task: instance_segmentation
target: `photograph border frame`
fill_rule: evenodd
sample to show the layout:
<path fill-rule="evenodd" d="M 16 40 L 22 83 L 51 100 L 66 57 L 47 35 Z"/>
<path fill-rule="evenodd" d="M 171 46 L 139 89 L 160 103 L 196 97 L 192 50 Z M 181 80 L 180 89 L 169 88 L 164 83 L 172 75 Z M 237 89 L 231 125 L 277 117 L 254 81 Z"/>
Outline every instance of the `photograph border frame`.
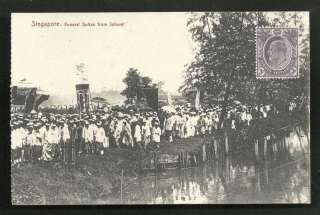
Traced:
<path fill-rule="evenodd" d="M 256 1 L 256 5 L 252 5 L 252 1 L 247 0 L 241 2 L 237 1 L 221 0 L 216 2 L 205 0 L 200 3 L 199 1 L 152 1 L 120 1 L 111 0 L 99 1 L 83 1 L 85 0 L 57 2 L 50 0 L 35 0 L 31 1 L 19 0 L 1 3 L 0 21 L 1 31 L 0 44 L 3 44 L 0 59 L 2 72 L 0 77 L 1 95 L 2 104 L 1 106 L 1 137 L 4 142 L 10 140 L 10 129 L 9 125 L 10 111 L 10 81 L 10 52 L 11 48 L 10 27 L 10 13 L 13 12 L 141 12 L 146 11 L 151 12 L 212 11 L 250 11 L 254 10 L 273 11 L 285 10 L 289 11 L 296 10 L 310 11 L 310 44 L 311 70 L 320 71 L 320 44 L 319 40 L 320 32 L 320 23 L 316 20 L 320 20 L 320 4 L 312 1 L 292 1 L 288 7 L 288 2 L 281 2 L 272 0 L 268 1 Z M 6 213 L 14 213 L 25 212 L 30 214 L 47 212 L 52 213 L 61 213 L 63 210 L 72 208 L 78 213 L 87 213 L 89 208 L 93 213 L 99 213 L 100 209 L 108 209 L 108 212 L 117 212 L 121 213 L 131 211 L 138 214 L 142 212 L 151 213 L 162 213 L 169 211 L 180 213 L 192 213 L 201 208 L 201 213 L 211 213 L 238 214 L 241 207 L 240 213 L 247 214 L 255 214 L 259 212 L 266 214 L 288 213 L 319 214 L 320 200 L 320 147 L 313 144 L 320 139 L 320 135 L 319 128 L 316 122 L 319 117 L 319 100 L 316 100 L 316 93 L 320 84 L 320 73 L 310 72 L 310 89 L 311 115 L 310 119 L 311 129 L 311 139 L 313 143 L 311 147 L 311 204 L 287 205 L 289 204 L 258 205 L 254 204 L 244 205 L 134 205 L 130 206 L 126 205 L 117 206 L 111 205 L 99 205 L 81 206 L 77 205 L 69 206 L 62 205 L 52 206 L 12 206 L 10 198 L 11 191 L 10 180 L 10 146 L 1 145 L 0 151 L 1 171 L 1 190 L 0 201 L 1 209 Z"/>

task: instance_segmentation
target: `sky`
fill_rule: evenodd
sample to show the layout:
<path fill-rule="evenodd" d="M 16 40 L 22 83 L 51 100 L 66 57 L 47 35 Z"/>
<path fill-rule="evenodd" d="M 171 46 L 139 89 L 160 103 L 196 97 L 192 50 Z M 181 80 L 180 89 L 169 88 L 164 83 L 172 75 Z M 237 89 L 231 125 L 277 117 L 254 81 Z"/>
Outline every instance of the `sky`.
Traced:
<path fill-rule="evenodd" d="M 136 68 L 142 75 L 151 77 L 154 82 L 164 81 L 164 89 L 176 94 L 183 81 L 184 66 L 192 61 L 195 54 L 196 47 L 186 26 L 188 14 L 181 12 L 149 13 L 16 13 L 12 14 L 12 25 L 11 76 L 13 85 L 24 78 L 46 91 L 53 94 L 75 94 L 76 65 L 85 64 L 84 70 L 89 81 L 91 90 L 98 91 L 105 89 L 123 90 L 125 86 L 122 81 L 129 68 Z M 59 23 L 60 26 L 41 27 L 37 25 L 33 26 L 33 22 L 40 23 Z M 98 26 L 90 27 L 81 25 L 89 22 L 97 24 L 106 22 L 107 26 Z M 308 16 L 304 16 L 305 22 L 309 23 Z M 70 24 L 77 24 L 81 26 L 70 27 Z M 119 26 L 111 26 L 110 23 L 115 23 Z M 66 22 L 69 26 L 65 26 Z"/>
<path fill-rule="evenodd" d="M 85 71 L 89 81 L 91 90 L 96 91 L 113 89 L 121 90 L 125 87 L 122 80 L 130 67 L 136 68 L 145 76 L 151 77 L 154 82 L 165 81 L 164 89 L 176 93 L 183 80 L 184 65 L 190 62 L 194 54 L 194 45 L 186 26 L 187 13 L 58 13 L 14 13 L 12 17 L 12 47 L 11 76 L 13 85 L 24 78 L 50 93 L 59 94 L 75 94 L 76 70 L 76 64 L 85 63 Z M 101 23 L 106 23 L 108 26 L 96 26 L 92 27 L 82 26 L 82 22 Z M 59 26 L 42 27 L 33 25 L 34 22 L 39 23 L 59 23 Z M 79 23 L 81 26 L 65 26 L 66 23 Z M 118 26 L 111 26 L 110 23 L 117 23 Z"/>

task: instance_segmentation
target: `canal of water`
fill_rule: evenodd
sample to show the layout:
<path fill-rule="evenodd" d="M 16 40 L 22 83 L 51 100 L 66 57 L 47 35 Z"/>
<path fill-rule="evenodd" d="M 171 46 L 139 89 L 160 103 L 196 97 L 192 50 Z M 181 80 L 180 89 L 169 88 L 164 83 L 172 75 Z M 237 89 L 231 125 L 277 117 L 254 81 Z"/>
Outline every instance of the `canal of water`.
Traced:
<path fill-rule="evenodd" d="M 106 200 L 99 200 L 97 204 L 206 204 L 232 204 L 299 203 L 310 203 L 310 155 L 309 136 L 299 126 L 288 130 L 285 135 L 277 138 L 272 144 L 268 144 L 262 153 L 257 153 L 254 149 L 245 155 L 239 151 L 220 156 L 216 159 L 209 161 L 204 165 L 192 168 L 145 173 L 140 175 L 128 186 L 123 189 L 122 196 L 118 195 Z"/>

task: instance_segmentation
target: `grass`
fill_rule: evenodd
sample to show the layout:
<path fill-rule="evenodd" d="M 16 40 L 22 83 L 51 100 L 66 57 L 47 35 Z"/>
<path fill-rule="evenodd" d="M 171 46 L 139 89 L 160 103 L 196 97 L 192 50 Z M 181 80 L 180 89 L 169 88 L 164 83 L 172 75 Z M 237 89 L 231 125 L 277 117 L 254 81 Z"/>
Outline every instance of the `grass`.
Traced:
<path fill-rule="evenodd" d="M 66 165 L 56 162 L 41 162 L 33 164 L 29 163 L 23 163 L 13 166 L 11 171 L 12 185 L 12 203 L 21 205 L 66 204 L 90 204 L 94 203 L 96 199 L 102 198 L 112 192 L 113 187 L 117 187 L 120 182 L 121 169 L 124 168 L 126 171 L 126 177 L 133 177 L 137 168 L 137 153 L 123 149 L 109 150 L 104 156 L 87 155 L 80 158 L 77 165 L 73 166 Z"/>
<path fill-rule="evenodd" d="M 80 157 L 76 165 L 67 165 L 57 162 L 22 163 L 13 166 L 11 170 L 12 196 L 12 204 L 23 205 L 41 205 L 52 204 L 56 205 L 65 204 L 94 204 L 100 199 L 113 196 L 113 193 L 116 193 L 120 186 L 121 172 L 123 168 L 125 177 L 124 184 L 136 179 L 140 170 L 139 165 L 139 159 L 148 156 L 144 153 L 140 153 L 130 149 L 107 149 L 104 155 L 84 155 Z M 191 151 L 195 150 L 201 146 L 203 138 L 199 137 L 194 137 L 185 139 L 176 139 L 173 144 L 163 139 L 160 145 L 160 152 L 166 154 L 176 154 L 183 150 Z"/>

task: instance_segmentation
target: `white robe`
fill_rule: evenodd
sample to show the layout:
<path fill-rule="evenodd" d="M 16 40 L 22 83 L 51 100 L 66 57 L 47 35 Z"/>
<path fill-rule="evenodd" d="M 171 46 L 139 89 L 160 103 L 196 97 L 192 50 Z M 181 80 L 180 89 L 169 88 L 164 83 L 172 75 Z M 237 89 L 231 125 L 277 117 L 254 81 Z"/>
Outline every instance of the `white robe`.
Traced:
<path fill-rule="evenodd" d="M 142 140 L 141 128 L 140 125 L 137 125 L 135 126 L 134 137 L 137 142 L 141 142 Z"/>
<path fill-rule="evenodd" d="M 13 150 L 17 148 L 19 143 L 19 137 L 20 139 L 19 134 L 19 133 L 18 129 L 13 129 L 11 132 L 11 149 L 13 149 Z"/>
<path fill-rule="evenodd" d="M 48 142 L 52 144 L 58 144 L 60 139 L 60 135 L 59 130 L 58 128 L 52 129 L 53 128 L 49 129 L 48 135 L 47 139 L 48 137 Z"/>
<path fill-rule="evenodd" d="M 90 138 L 89 131 L 87 127 L 84 127 L 82 131 L 82 138 L 83 138 L 85 143 L 86 143 L 90 142 Z"/>
<path fill-rule="evenodd" d="M 104 147 L 107 147 L 105 148 L 109 147 L 109 142 L 105 134 L 105 131 L 103 127 L 101 127 L 97 129 L 96 137 L 96 141 L 99 143 L 102 143 Z"/>
<path fill-rule="evenodd" d="M 176 117 L 173 116 L 169 117 L 166 121 L 165 130 L 168 131 L 172 131 L 173 129 L 174 124 L 175 122 L 175 118 Z"/>
<path fill-rule="evenodd" d="M 89 141 L 92 143 L 95 141 L 96 135 L 98 128 L 95 124 L 90 124 L 88 128 L 89 134 Z"/>
<path fill-rule="evenodd" d="M 160 127 L 153 127 L 152 130 L 152 139 L 154 142 L 159 143 L 160 141 L 161 131 Z"/>
<path fill-rule="evenodd" d="M 62 130 L 62 136 L 63 134 L 62 139 L 64 142 L 65 142 L 69 140 L 70 139 L 70 135 L 69 130 L 67 124 L 64 124 L 64 126 Z"/>
<path fill-rule="evenodd" d="M 187 122 L 186 123 L 187 130 L 185 138 L 186 137 L 191 137 L 194 129 L 193 130 L 194 126 L 192 120 L 192 118 L 188 118 Z"/>

